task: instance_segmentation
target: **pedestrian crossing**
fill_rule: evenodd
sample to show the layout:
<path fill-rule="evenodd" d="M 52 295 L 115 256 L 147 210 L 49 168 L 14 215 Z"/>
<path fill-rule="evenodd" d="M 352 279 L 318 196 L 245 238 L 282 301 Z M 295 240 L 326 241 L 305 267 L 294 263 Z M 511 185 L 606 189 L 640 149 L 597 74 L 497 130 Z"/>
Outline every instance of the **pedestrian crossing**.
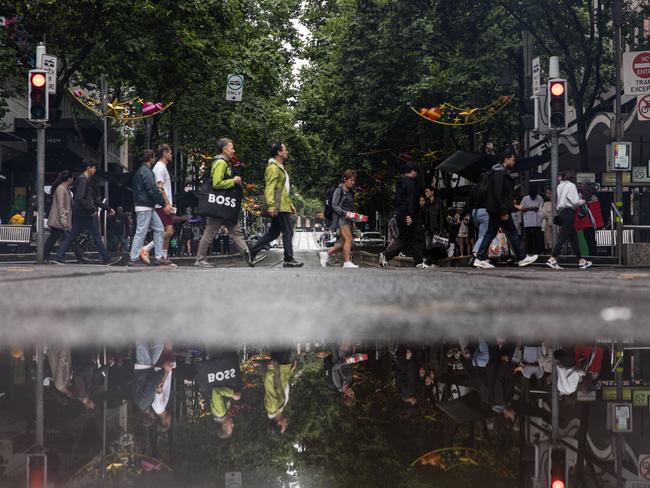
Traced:
<path fill-rule="evenodd" d="M 315 250 L 319 250 L 320 246 L 317 241 L 319 234 L 312 232 L 294 232 L 293 243 L 294 250 L 303 251 Z"/>

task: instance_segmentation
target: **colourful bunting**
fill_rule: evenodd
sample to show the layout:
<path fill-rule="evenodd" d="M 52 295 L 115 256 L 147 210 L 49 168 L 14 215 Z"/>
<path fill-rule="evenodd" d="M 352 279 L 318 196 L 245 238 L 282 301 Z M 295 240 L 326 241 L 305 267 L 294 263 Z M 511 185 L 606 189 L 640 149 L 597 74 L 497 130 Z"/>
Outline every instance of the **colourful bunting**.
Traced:
<path fill-rule="evenodd" d="M 98 116 L 114 119 L 125 124 L 137 120 L 148 118 L 163 112 L 173 105 L 173 101 L 165 104 L 159 102 L 155 103 L 146 101 L 139 97 L 135 97 L 126 101 L 120 101 L 116 99 L 109 103 L 105 114 L 101 100 L 95 98 L 89 95 L 81 89 L 70 89 L 73 98 Z"/>
<path fill-rule="evenodd" d="M 417 110 L 413 107 L 411 109 L 423 118 L 437 124 L 452 126 L 464 126 L 477 124 L 485 121 L 493 117 L 510 103 L 512 97 L 503 95 L 494 102 L 484 107 L 480 107 L 476 108 L 468 107 L 463 108 L 455 106 L 447 102 L 435 107 L 429 108 L 424 107 Z"/>

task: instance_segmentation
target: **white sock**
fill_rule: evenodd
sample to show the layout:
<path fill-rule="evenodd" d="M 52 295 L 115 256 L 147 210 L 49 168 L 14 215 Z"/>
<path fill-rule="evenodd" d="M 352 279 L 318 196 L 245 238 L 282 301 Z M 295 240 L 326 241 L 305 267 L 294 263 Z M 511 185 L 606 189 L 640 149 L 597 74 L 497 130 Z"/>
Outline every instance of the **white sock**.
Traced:
<path fill-rule="evenodd" d="M 163 255 L 163 259 L 167 259 L 167 250 L 163 249 L 162 253 Z"/>
<path fill-rule="evenodd" d="M 143 249 L 149 252 L 150 251 L 154 248 L 154 241 L 151 241 L 143 247 Z"/>

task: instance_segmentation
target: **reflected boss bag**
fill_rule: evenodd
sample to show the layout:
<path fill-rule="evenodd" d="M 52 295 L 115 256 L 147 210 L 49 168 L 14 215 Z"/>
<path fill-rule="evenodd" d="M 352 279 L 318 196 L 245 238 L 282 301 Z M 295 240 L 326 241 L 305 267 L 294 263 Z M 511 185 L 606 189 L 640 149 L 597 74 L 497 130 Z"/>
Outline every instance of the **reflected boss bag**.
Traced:
<path fill-rule="evenodd" d="M 231 388 L 235 391 L 240 391 L 242 386 L 242 381 L 239 358 L 237 353 L 233 351 L 208 360 L 197 363 L 196 367 L 197 371 L 196 378 L 200 391 L 208 393 L 214 388 L 219 387 L 227 387 Z"/>
<path fill-rule="evenodd" d="M 243 198 L 243 192 L 240 185 L 236 185 L 230 189 L 222 190 L 217 190 L 212 187 L 211 181 L 206 181 L 201 188 L 196 194 L 198 201 L 198 215 L 221 219 L 226 223 L 234 223 L 238 222 Z"/>

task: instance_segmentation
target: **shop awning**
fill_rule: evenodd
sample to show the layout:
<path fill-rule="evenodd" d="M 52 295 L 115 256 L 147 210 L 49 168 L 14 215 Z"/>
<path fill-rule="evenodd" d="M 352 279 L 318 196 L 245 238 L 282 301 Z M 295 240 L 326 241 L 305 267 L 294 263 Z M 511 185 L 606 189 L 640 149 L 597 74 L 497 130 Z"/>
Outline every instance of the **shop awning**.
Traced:
<path fill-rule="evenodd" d="M 459 150 L 443 161 L 436 169 L 442 171 L 449 173 L 453 173 L 474 182 L 479 182 L 482 173 L 492 167 L 497 161 L 496 157 L 492 155 Z M 549 161 L 549 154 L 545 154 L 538 156 L 519 159 L 513 170 L 515 172 L 526 171 L 534 168 Z"/>

